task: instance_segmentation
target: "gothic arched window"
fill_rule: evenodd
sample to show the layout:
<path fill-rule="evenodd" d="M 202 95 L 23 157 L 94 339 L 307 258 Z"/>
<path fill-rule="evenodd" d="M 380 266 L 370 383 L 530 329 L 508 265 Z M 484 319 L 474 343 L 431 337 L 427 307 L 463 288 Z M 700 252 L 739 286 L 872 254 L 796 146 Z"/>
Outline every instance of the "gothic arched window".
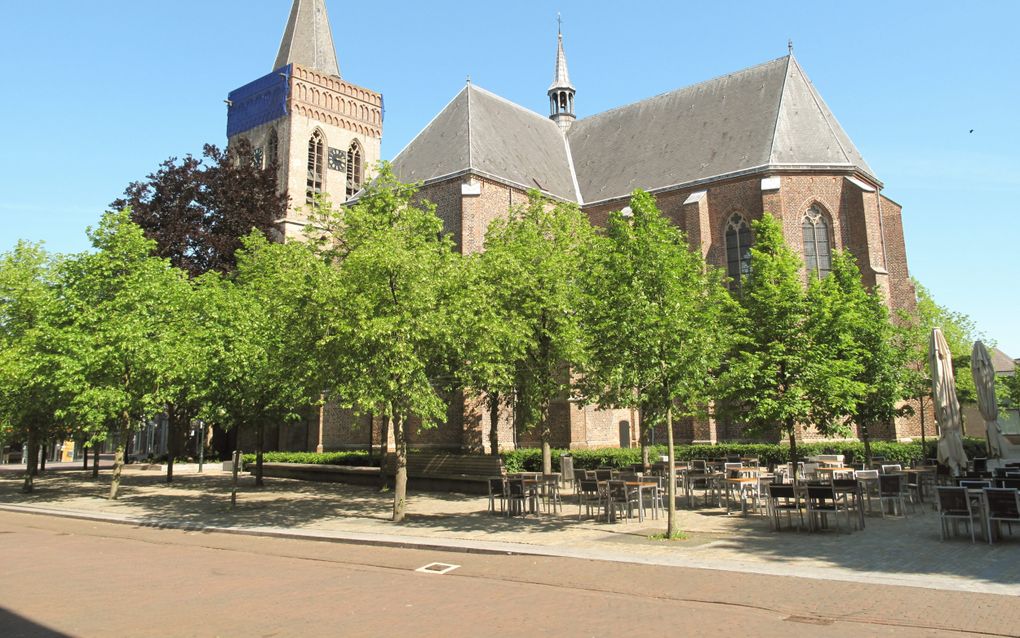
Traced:
<path fill-rule="evenodd" d="M 727 273 L 730 279 L 729 286 L 732 291 L 740 291 L 743 280 L 751 271 L 751 255 L 750 250 L 752 242 L 751 230 L 745 218 L 739 213 L 734 213 L 728 220 L 725 233 L 727 264 Z"/>
<path fill-rule="evenodd" d="M 347 182 L 346 195 L 348 199 L 354 196 L 361 188 L 363 181 L 363 169 L 362 150 L 357 140 L 354 140 L 350 145 L 347 156 Z"/>
<path fill-rule="evenodd" d="M 315 203 L 315 197 L 323 192 L 324 169 L 325 159 L 325 141 L 321 131 L 316 130 L 309 141 L 308 148 L 307 180 L 306 185 L 306 203 L 311 204 Z"/>
<path fill-rule="evenodd" d="M 805 264 L 809 275 L 813 273 L 820 278 L 824 277 L 831 271 L 831 253 L 829 229 L 829 225 L 826 218 L 817 206 L 811 206 L 805 215 L 802 222 Z"/>

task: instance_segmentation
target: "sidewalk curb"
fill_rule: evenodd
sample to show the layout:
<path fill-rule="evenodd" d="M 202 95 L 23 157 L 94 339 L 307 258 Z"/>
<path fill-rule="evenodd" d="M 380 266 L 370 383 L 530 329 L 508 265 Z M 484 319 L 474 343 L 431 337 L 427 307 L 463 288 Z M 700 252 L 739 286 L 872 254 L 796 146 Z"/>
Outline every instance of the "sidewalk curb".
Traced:
<path fill-rule="evenodd" d="M 478 541 L 467 539 L 430 539 L 425 537 L 352 532 L 333 532 L 321 530 L 291 530 L 279 528 L 224 527 L 167 519 L 158 519 L 0 503 L 0 511 L 60 517 L 149 528 L 296 540 L 327 542 L 380 547 L 483 555 L 536 556 L 649 565 L 812 579 L 875 584 L 939 590 L 1018 596 L 1020 592 L 1019 586 L 963 583 L 955 579 L 918 574 L 895 575 L 879 572 L 844 572 L 836 568 L 796 567 L 780 564 L 772 565 L 734 560 L 708 560 L 679 554 L 669 557 L 640 556 L 596 549 L 530 545 L 500 541 Z"/>
<path fill-rule="evenodd" d="M 521 544 L 484 542 L 460 540 L 446 542 L 411 536 L 398 536 L 351 532 L 341 533 L 318 531 L 297 531 L 274 528 L 225 527 L 164 519 L 152 519 L 120 515 L 53 509 L 35 506 L 0 504 L 0 511 L 25 514 L 48 516 L 149 528 L 210 533 L 220 533 L 247 536 L 339 543 L 409 549 L 492 555 L 518 555 L 559 556 L 547 552 L 526 550 L 529 546 Z"/>

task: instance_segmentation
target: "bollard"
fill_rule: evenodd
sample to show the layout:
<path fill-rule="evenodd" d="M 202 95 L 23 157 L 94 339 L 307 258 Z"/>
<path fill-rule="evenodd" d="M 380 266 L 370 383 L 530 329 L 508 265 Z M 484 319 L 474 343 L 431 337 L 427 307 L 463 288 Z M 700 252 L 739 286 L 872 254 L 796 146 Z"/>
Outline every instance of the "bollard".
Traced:
<path fill-rule="evenodd" d="M 241 452 L 238 450 L 234 450 L 232 457 L 232 483 L 231 504 L 232 508 L 236 506 L 236 501 L 237 485 L 239 468 Z"/>

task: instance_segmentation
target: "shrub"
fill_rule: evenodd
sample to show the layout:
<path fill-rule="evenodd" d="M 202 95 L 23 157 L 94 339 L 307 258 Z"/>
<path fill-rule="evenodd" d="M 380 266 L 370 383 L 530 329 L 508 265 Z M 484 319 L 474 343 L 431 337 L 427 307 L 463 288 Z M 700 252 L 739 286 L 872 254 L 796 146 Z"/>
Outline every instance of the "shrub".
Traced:
<path fill-rule="evenodd" d="M 680 445 L 675 448 L 677 461 L 688 461 L 696 459 L 715 459 L 729 456 L 754 457 L 763 465 L 772 466 L 790 462 L 788 444 L 742 443 L 720 443 L 716 444 Z M 553 470 L 558 472 L 560 454 L 571 453 L 574 469 L 594 469 L 601 466 L 624 468 L 641 461 L 640 448 L 593 448 L 595 449 L 553 450 Z M 936 454 L 937 440 L 926 440 L 926 454 L 922 454 L 920 441 L 907 443 L 875 440 L 871 445 L 873 456 L 881 456 L 891 463 L 907 464 L 923 458 L 934 458 Z M 844 454 L 847 463 L 863 462 L 865 446 L 859 441 L 826 441 L 798 443 L 798 453 L 801 458 L 822 454 Z M 526 448 L 501 453 L 508 472 L 542 471 L 541 452 L 539 448 Z M 987 456 L 985 440 L 966 436 L 964 446 L 969 458 Z M 649 446 L 649 456 L 653 462 L 666 453 L 666 446 Z"/>
<path fill-rule="evenodd" d="M 305 452 L 264 452 L 264 462 L 271 463 L 286 463 L 357 466 L 379 466 L 378 457 L 371 457 L 367 451 L 342 451 L 340 452 L 319 453 Z M 254 464 L 256 460 L 256 454 L 250 453 L 241 455 L 245 465 Z"/>

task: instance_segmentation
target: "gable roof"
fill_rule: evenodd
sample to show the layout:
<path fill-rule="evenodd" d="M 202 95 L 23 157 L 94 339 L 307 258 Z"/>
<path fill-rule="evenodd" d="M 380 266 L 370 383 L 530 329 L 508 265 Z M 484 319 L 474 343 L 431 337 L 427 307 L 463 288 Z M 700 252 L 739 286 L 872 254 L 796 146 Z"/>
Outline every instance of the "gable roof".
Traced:
<path fill-rule="evenodd" d="M 774 169 L 811 169 L 857 171 L 880 183 L 791 54 L 738 72 L 667 93 L 579 120 L 564 135 L 553 121 L 469 83 L 392 162 L 397 176 L 404 181 L 430 181 L 472 170 L 524 188 L 536 187 L 552 196 L 587 204 L 625 197 L 637 188 L 656 191 Z"/>
<path fill-rule="evenodd" d="M 754 67 L 579 120 L 568 132 L 580 188 L 587 203 L 624 196 L 636 188 L 655 190 L 773 167 L 856 168 L 870 175 L 872 172 L 815 90 L 795 59 L 790 55 Z"/>
<path fill-rule="evenodd" d="M 392 161 L 393 170 L 401 181 L 430 181 L 469 171 L 494 178 L 524 188 L 536 188 L 555 197 L 577 202 L 566 144 L 558 126 L 549 119 L 469 83 Z"/>

